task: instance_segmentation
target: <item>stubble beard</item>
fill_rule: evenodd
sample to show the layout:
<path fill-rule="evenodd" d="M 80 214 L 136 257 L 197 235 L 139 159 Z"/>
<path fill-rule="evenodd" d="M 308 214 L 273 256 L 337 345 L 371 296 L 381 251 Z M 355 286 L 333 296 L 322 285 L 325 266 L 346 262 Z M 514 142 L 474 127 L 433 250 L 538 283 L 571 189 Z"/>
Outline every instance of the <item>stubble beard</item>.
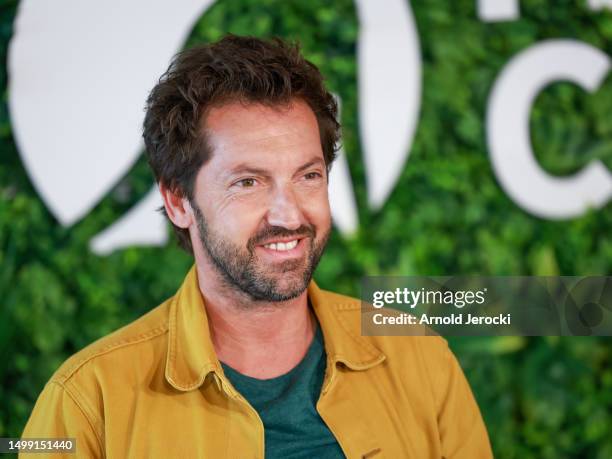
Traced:
<path fill-rule="evenodd" d="M 332 228 L 326 228 L 320 240 L 316 243 L 316 229 L 311 226 L 303 226 L 294 231 L 279 227 L 269 227 L 250 238 L 245 249 L 234 244 L 211 230 L 198 206 L 192 202 L 191 206 L 196 217 L 199 239 L 215 269 L 221 276 L 226 286 L 247 296 L 250 300 L 258 302 L 283 302 L 297 297 L 305 291 L 320 260 L 328 240 Z M 258 243 L 274 237 L 292 237 L 308 237 L 309 248 L 305 257 L 297 260 L 287 260 L 271 266 L 264 266 L 255 253 L 255 248 Z"/>

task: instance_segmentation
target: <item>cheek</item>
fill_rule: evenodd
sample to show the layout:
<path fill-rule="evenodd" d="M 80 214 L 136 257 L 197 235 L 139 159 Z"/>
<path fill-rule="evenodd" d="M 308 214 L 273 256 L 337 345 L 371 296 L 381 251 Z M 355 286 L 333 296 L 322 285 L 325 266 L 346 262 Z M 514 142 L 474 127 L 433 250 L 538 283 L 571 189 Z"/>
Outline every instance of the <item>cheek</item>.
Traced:
<path fill-rule="evenodd" d="M 325 228 L 328 228 L 331 224 L 331 214 L 327 190 L 327 187 L 319 192 L 312 194 L 304 201 L 303 206 L 304 212 L 308 221 L 316 227 L 320 231 Z"/>
<path fill-rule="evenodd" d="M 216 209 L 215 218 L 217 231 L 221 236 L 232 239 L 236 244 L 243 245 L 254 235 L 266 211 L 258 203 L 251 200 L 237 199 L 225 201 L 223 205 Z"/>

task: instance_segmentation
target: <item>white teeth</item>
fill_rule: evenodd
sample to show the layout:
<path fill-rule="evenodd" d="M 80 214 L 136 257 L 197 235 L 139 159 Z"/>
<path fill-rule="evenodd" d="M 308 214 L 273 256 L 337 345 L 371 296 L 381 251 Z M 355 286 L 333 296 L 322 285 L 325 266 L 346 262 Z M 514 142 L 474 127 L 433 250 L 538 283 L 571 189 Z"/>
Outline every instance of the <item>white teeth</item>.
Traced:
<path fill-rule="evenodd" d="M 290 250 L 296 247 L 298 242 L 297 240 L 295 240 L 285 243 L 282 242 L 266 244 L 264 247 L 269 249 L 281 251 L 285 251 Z"/>

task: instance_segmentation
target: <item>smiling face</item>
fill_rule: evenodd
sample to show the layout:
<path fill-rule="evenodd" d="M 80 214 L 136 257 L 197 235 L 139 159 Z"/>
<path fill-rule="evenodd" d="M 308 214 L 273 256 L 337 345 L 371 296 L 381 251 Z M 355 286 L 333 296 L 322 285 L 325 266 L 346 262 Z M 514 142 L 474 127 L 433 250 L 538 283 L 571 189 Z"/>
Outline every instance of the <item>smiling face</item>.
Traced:
<path fill-rule="evenodd" d="M 267 301 L 284 301 L 299 296 L 306 288 L 327 242 L 331 227 L 331 220 L 327 189 L 327 176 L 316 117 L 307 104 L 296 99 L 289 107 L 269 107 L 257 104 L 230 103 L 211 109 L 205 119 L 208 141 L 212 156 L 198 172 L 191 202 L 196 225 L 190 229 L 196 260 L 200 257 L 216 272 L 228 287 L 246 293 L 252 300 Z"/>

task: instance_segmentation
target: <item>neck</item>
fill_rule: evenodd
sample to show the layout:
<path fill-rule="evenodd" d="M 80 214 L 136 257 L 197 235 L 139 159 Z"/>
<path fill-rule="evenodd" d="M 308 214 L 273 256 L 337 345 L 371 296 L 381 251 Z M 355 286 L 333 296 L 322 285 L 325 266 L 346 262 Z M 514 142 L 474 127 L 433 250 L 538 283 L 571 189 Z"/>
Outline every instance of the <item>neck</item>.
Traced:
<path fill-rule="evenodd" d="M 314 335 L 315 325 L 314 315 L 310 310 L 306 291 L 296 298 L 282 302 L 255 301 L 242 292 L 227 286 L 212 268 L 198 264 L 198 282 L 206 307 L 212 341 L 219 360 L 245 375 L 261 379 L 269 379 L 286 373 L 298 364 L 306 353 Z"/>

